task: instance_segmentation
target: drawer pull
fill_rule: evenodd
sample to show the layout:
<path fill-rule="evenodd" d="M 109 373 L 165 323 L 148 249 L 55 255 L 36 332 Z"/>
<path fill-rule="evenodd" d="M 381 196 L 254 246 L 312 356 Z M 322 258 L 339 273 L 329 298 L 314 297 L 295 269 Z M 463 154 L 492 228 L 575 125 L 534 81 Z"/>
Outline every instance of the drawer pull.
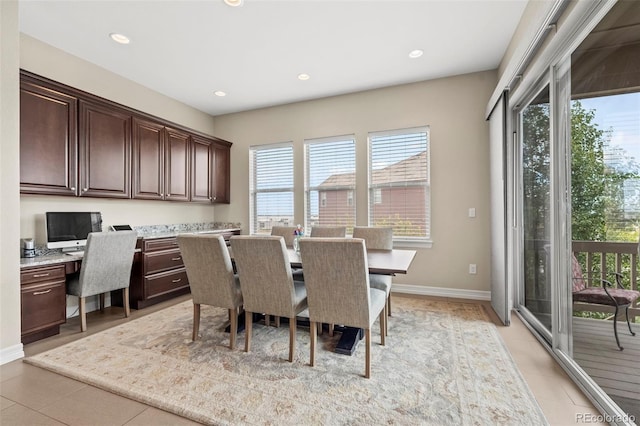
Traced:
<path fill-rule="evenodd" d="M 172 283 L 177 283 L 181 281 L 181 278 L 177 279 L 172 280 Z"/>
<path fill-rule="evenodd" d="M 51 289 L 49 289 L 45 291 L 34 292 L 33 294 L 34 296 L 37 295 L 41 295 L 49 293 L 53 290 Z"/>
<path fill-rule="evenodd" d="M 173 258 L 170 260 L 175 261 L 180 261 L 181 259 L 181 257 L 175 257 L 177 258 Z"/>
<path fill-rule="evenodd" d="M 179 242 L 175 241 L 171 243 L 174 245 L 178 245 L 178 243 Z"/>
<path fill-rule="evenodd" d="M 50 275 L 50 273 L 44 273 L 42 274 L 34 274 L 33 277 L 35 278 L 46 277 Z"/>

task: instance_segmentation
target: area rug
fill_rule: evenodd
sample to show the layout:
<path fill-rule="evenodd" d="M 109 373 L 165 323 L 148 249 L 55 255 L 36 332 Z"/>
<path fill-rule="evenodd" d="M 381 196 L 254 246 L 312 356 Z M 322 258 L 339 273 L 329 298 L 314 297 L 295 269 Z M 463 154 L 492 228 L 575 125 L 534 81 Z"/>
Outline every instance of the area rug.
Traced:
<path fill-rule="evenodd" d="M 495 327 L 479 304 L 451 302 L 395 297 L 386 346 L 380 345 L 377 321 L 372 332 L 372 378 L 364 379 L 364 344 L 360 345 L 352 357 L 331 352 L 340 335 L 329 336 L 326 332 L 319 336 L 315 367 L 309 367 L 309 329 L 298 328 L 296 356 L 293 363 L 288 362 L 288 328 L 254 324 L 251 353 L 244 353 L 244 333 L 239 334 L 237 350 L 227 348 L 229 339 L 223 328 L 227 318 L 227 310 L 202 306 L 201 340 L 191 341 L 192 303 L 188 301 L 29 358 L 26 362 L 205 424 L 302 425 L 373 425 L 378 424 L 419 425 L 539 425 L 548 423 L 515 365 Z"/>

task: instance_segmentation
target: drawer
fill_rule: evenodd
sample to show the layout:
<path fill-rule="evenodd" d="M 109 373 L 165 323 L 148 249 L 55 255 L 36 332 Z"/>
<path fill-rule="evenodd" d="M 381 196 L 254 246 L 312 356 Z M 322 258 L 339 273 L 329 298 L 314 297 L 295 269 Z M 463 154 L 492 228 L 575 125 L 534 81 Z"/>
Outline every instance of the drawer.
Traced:
<path fill-rule="evenodd" d="M 143 252 L 156 251 L 169 249 L 178 248 L 178 243 L 176 237 L 172 237 L 168 238 L 163 238 L 148 240 L 143 240 Z"/>
<path fill-rule="evenodd" d="M 144 280 L 145 281 L 146 297 L 151 298 L 158 296 L 180 289 L 184 288 L 189 286 L 186 269 L 183 268 L 179 270 L 161 273 L 146 277 Z"/>
<path fill-rule="evenodd" d="M 147 275 L 183 267 L 184 265 L 180 250 L 178 248 L 171 250 L 167 250 L 160 252 L 144 253 L 144 261 L 145 275 Z"/>
<path fill-rule="evenodd" d="M 59 281 L 22 286 L 21 291 L 21 306 L 22 334 L 29 333 L 64 323 L 66 320 L 66 293 L 65 282 L 64 279 Z"/>
<path fill-rule="evenodd" d="M 57 266 L 45 267 L 39 267 L 21 271 L 21 285 L 46 281 L 56 281 L 65 279 L 65 265 L 55 265 Z"/>

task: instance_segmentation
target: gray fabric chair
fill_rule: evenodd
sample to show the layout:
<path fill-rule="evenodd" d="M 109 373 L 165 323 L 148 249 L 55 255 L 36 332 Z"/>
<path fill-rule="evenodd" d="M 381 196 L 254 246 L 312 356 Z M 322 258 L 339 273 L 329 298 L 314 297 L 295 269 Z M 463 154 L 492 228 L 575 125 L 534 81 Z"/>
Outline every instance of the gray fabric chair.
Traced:
<path fill-rule="evenodd" d="M 133 231 L 120 231 L 116 232 L 100 232 L 90 233 L 87 238 L 87 242 L 80 272 L 72 277 L 67 281 L 66 293 L 79 297 L 79 314 L 81 322 L 81 332 L 87 331 L 86 319 L 86 297 L 100 295 L 100 309 L 104 308 L 104 293 L 112 291 L 122 289 L 125 317 L 129 316 L 130 312 L 129 303 L 129 287 L 133 260 L 137 237 L 137 233 Z"/>
<path fill-rule="evenodd" d="M 310 237 L 319 238 L 344 238 L 346 235 L 346 226 L 314 226 L 311 230 Z"/>
<path fill-rule="evenodd" d="M 380 321 L 381 344 L 385 345 L 385 317 L 384 310 L 386 295 L 384 291 L 370 287 L 369 283 L 368 264 L 364 239 L 310 238 L 301 240 L 301 256 L 304 269 L 308 296 L 311 341 L 310 358 L 311 367 L 315 365 L 315 352 L 317 323 L 341 324 L 364 329 L 366 349 L 365 377 L 369 379 L 371 372 L 371 327 L 378 316 Z"/>
<path fill-rule="evenodd" d="M 224 238 L 220 235 L 204 235 L 184 234 L 177 237 L 178 243 L 180 248 L 191 290 L 194 310 L 193 315 L 193 326 L 192 341 L 197 340 L 200 322 L 200 310 L 202 304 L 228 309 L 230 324 L 230 349 L 234 349 L 236 344 L 238 311 L 243 303 L 243 299 L 239 283 L 238 277 L 234 275 L 231 259 Z"/>
<path fill-rule="evenodd" d="M 293 280 L 288 254 L 283 237 L 275 236 L 262 237 L 250 236 L 232 236 L 231 241 L 231 246 L 239 277 L 244 300 L 245 318 L 245 351 L 249 352 L 251 343 L 253 312 L 289 318 L 290 333 L 289 362 L 293 361 L 295 350 L 296 316 L 307 308 L 307 297 L 304 283 Z"/>
<path fill-rule="evenodd" d="M 295 237 L 294 232 L 297 228 L 296 226 L 273 226 L 271 230 L 271 236 L 281 236 L 284 238 L 285 244 L 288 248 L 293 248 L 293 242 Z"/>
<path fill-rule="evenodd" d="M 389 227 L 354 227 L 353 234 L 353 238 L 359 238 L 364 239 L 367 250 L 393 250 L 393 228 Z M 391 316 L 391 301 L 392 275 L 370 274 L 370 286 L 385 291 L 387 298 L 385 309 L 388 316 Z"/>

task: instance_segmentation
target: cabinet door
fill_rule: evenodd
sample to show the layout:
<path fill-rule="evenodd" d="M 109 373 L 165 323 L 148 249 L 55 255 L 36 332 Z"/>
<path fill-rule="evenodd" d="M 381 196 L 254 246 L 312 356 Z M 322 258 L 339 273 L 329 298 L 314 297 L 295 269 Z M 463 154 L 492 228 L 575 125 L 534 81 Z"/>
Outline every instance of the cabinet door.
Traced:
<path fill-rule="evenodd" d="M 95 103 L 80 101 L 80 127 L 79 156 L 81 189 L 79 195 L 84 196 L 119 198 L 130 198 L 131 191 L 130 168 L 131 134 L 131 116 L 112 107 Z"/>
<path fill-rule="evenodd" d="M 214 160 L 213 159 L 214 169 L 212 174 L 213 178 L 212 202 L 216 203 L 230 203 L 230 146 L 214 144 L 212 152 Z"/>
<path fill-rule="evenodd" d="M 77 98 L 22 80 L 20 87 L 20 190 L 23 193 L 69 195 L 76 195 L 77 189 Z"/>
<path fill-rule="evenodd" d="M 196 136 L 192 136 L 191 153 L 192 151 L 191 166 L 191 201 L 198 202 L 205 202 L 210 203 L 212 200 L 212 141 Z"/>
<path fill-rule="evenodd" d="M 133 149 L 132 176 L 133 198 L 142 199 L 164 199 L 164 126 L 160 124 L 133 118 Z"/>
<path fill-rule="evenodd" d="M 174 129 L 166 128 L 166 135 L 165 164 L 165 199 L 176 201 L 189 201 L 190 193 L 189 153 L 190 137 L 188 134 Z"/>

